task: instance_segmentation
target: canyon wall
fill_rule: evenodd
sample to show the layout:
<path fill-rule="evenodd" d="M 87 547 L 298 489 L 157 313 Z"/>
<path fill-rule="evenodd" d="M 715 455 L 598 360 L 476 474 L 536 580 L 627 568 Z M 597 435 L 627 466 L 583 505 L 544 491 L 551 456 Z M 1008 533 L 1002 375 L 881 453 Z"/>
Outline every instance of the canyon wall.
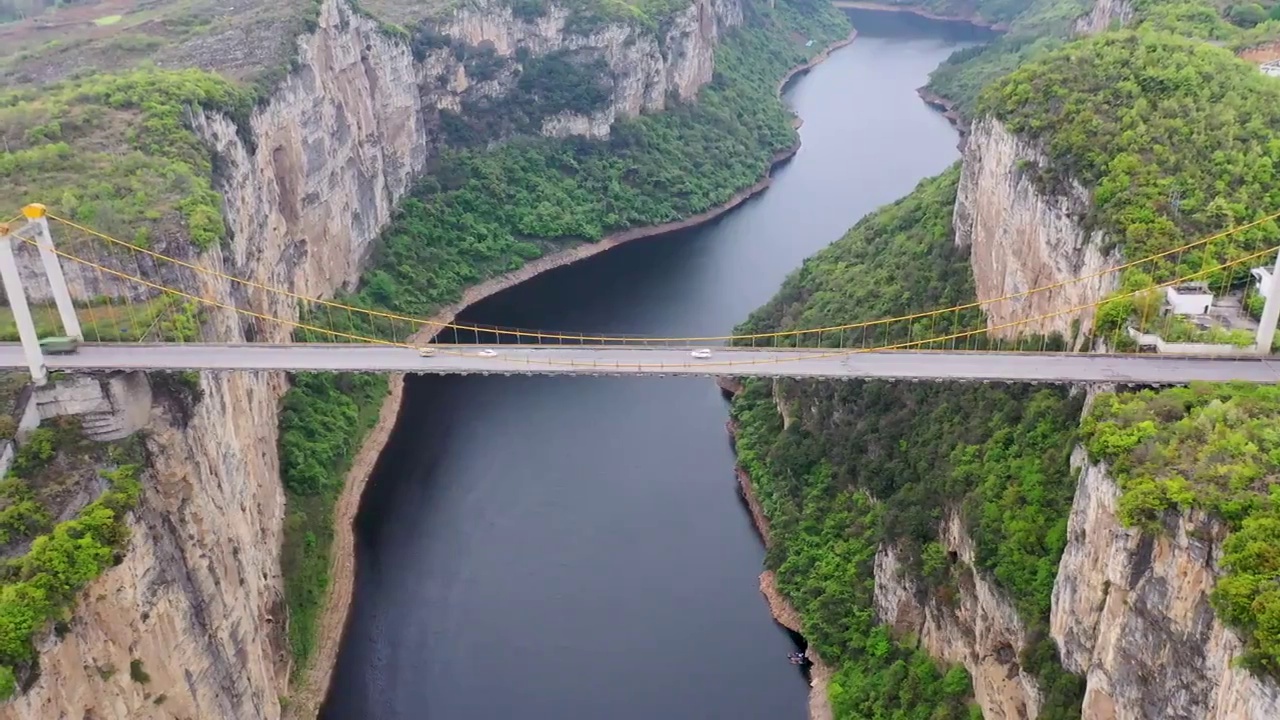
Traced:
<path fill-rule="evenodd" d="M 1103 465 L 1091 463 L 1081 447 L 1071 457 L 1079 478 L 1068 524 L 1068 543 L 1061 559 L 1053 591 L 1050 632 L 1059 650 L 1064 668 L 1087 679 L 1082 717 L 1092 720 L 1263 720 L 1280 717 L 1280 686 L 1235 665 L 1244 647 L 1239 636 L 1216 618 L 1209 600 L 1219 575 L 1225 525 L 1197 511 L 1170 517 L 1158 536 L 1122 526 L 1116 513 L 1120 490 Z M 940 541 L 953 554 L 951 593 L 927 590 L 911 573 L 894 544 L 882 545 L 875 559 L 876 615 L 900 637 L 913 637 L 934 657 L 966 666 L 973 679 L 975 698 L 988 719 L 1035 718 L 1042 702 L 1036 680 L 1018 665 L 1028 637 L 1011 602 L 989 577 L 974 570 L 972 545 L 957 514 L 949 514 L 942 523 Z"/>
<path fill-rule="evenodd" d="M 1073 32 L 1077 35 L 1091 35 L 1106 31 L 1114 26 L 1124 26 L 1134 19 L 1135 9 L 1131 0 L 1096 0 L 1088 13 L 1078 18 L 1073 25 Z"/>
<path fill-rule="evenodd" d="M 288 383 L 281 373 L 206 374 L 199 379 L 203 398 L 193 406 L 177 392 L 156 388 L 145 439 L 152 461 L 124 560 L 88 586 L 66 633 L 40 638 L 40 676 L 26 692 L 0 708 L 0 718 L 124 717 L 279 718 L 289 670 L 279 559 L 284 503 L 277 452 L 277 404 Z M 117 266 L 212 300 L 288 321 L 298 318 L 295 299 L 269 289 L 320 297 L 354 287 L 374 240 L 440 143 L 440 111 L 461 109 L 468 98 L 500 95 L 511 88 L 510 78 L 474 83 L 449 47 L 428 51 L 420 58 L 342 0 L 324 0 L 315 31 L 299 39 L 297 66 L 244 128 L 219 115 L 195 113 L 191 122 L 215 150 L 218 187 L 224 196 L 230 238 L 222 247 L 196 254 L 182 236 L 153 238 L 153 249 L 191 262 L 199 271 L 125 257 Z M 444 36 L 509 55 L 523 47 L 534 56 L 560 48 L 586 49 L 606 57 L 614 90 L 609 107 L 591 118 L 560 117 L 542 130 L 549 135 L 606 135 L 613 120 L 663 108 L 669 95 L 688 100 L 711 78 L 713 48 L 724 29 L 742 22 L 742 6 L 735 0 L 697 0 L 658 38 L 627 25 L 605 25 L 582 35 L 566 31 L 567 11 L 553 6 L 544 18 L 517 21 L 504 4 L 471 4 L 439 27 Z M 202 337 L 227 341 L 288 341 L 290 327 L 208 307 Z M 74 293 L 141 298 L 147 294 L 72 265 L 66 270 Z M 129 676 L 134 661 L 151 677 L 145 684 Z M 32 277 L 38 261 L 31 252 L 24 271 Z M 39 283 L 30 283 L 35 300 L 46 298 Z"/>
<path fill-rule="evenodd" d="M 1091 720 L 1280 718 L 1280 686 L 1234 666 L 1242 647 L 1239 637 L 1217 619 L 1208 599 L 1219 575 L 1224 525 L 1198 512 L 1170 518 L 1161 534 L 1153 535 L 1122 527 L 1115 512 L 1120 490 L 1103 467 L 1089 463 L 1082 449 L 1072 457 L 1079 479 L 1068 525 L 1069 538 L 1054 585 L 1050 628 L 1066 669 L 1086 677 L 1083 716 Z M 987 326 L 1008 337 L 1017 334 L 1008 323 L 1034 317 L 1027 331 L 1071 333 L 1073 321 L 1088 331 L 1094 312 L 1073 310 L 1098 301 L 1115 288 L 1112 275 L 1071 283 L 1124 261 L 1116 251 L 1105 251 L 1106 234 L 1085 229 L 1083 220 L 1091 205 L 1091 191 L 1074 181 L 1047 191 L 1036 177 L 1046 160 L 1041 149 L 1011 134 L 996 119 L 977 119 L 966 150 L 954 214 L 955 243 L 968 247 L 979 298 L 986 301 L 1061 282 L 1047 291 L 989 304 Z M 914 580 L 901 574 L 893 547 L 882 548 L 876 566 L 878 611 L 885 622 L 915 634 L 934 656 L 964 663 L 974 677 L 975 694 L 988 717 L 1035 717 L 1034 682 L 1017 668 L 1017 654 L 1001 649 L 1005 642 L 1017 651 L 1023 641 L 1015 613 L 990 581 L 973 572 L 962 524 L 949 517 L 940 529 L 943 542 L 958 558 L 958 596 L 948 605 L 923 595 Z M 1125 5 L 1100 2 L 1095 10 L 1122 20 Z"/>
<path fill-rule="evenodd" d="M 944 598 L 941 593 L 925 590 L 905 566 L 895 545 L 883 543 L 875 557 L 875 610 L 881 622 L 893 628 L 897 637 L 916 637 L 922 648 L 935 658 L 964 665 L 972 677 L 975 698 L 987 720 L 1015 720 L 1036 717 L 1042 704 L 1036 679 L 1019 666 L 1019 655 L 1026 644 L 1026 633 L 1011 602 L 991 580 L 975 570 L 974 549 L 958 515 L 949 513 L 940 527 L 940 540 L 954 559 L 951 566 L 951 583 L 954 593 Z"/>
<path fill-rule="evenodd" d="M 1243 646 L 1240 638 L 1217 619 L 1208 599 L 1221 572 L 1221 547 L 1227 528 L 1198 511 L 1171 517 L 1158 537 L 1121 526 L 1116 513 L 1120 490 L 1103 465 L 1089 462 L 1083 449 L 1077 449 L 1072 462 L 1082 470 L 1068 524 L 1068 541 L 1054 587 L 1051 630 L 1067 670 L 1087 676 L 1084 717 L 1098 720 L 1153 719 L 1218 720 L 1261 720 L 1280 717 L 1280 687 L 1233 665 Z"/>
<path fill-rule="evenodd" d="M 970 259 L 979 301 L 983 301 L 991 334 L 1001 337 L 1057 332 L 1069 337 L 1076 322 L 1082 332 L 1092 328 L 1094 310 L 1072 310 L 1099 301 L 1114 289 L 1117 279 L 1113 274 L 1091 277 L 1097 272 L 1121 263 L 1118 253 L 1104 251 L 1106 238 L 1103 232 L 1086 230 L 1081 223 L 1091 208 L 1091 191 L 1074 181 L 1058 192 L 1047 192 L 1036 179 L 1047 159 L 1038 147 L 1013 135 L 996 119 L 982 118 L 974 122 L 963 156 L 963 166 L 954 213 L 955 243 L 970 250 Z M 1047 290 L 1031 293 L 1027 291 L 1048 286 Z"/>

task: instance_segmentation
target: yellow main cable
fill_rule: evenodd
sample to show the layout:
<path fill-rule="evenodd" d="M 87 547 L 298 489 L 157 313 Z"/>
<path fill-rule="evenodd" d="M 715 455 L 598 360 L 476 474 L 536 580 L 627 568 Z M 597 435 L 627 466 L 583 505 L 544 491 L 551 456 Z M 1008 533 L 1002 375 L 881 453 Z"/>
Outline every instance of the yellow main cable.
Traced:
<path fill-rule="evenodd" d="M 1280 211 L 1253 221 L 1169 250 L 1083 276 L 983 301 L 895 317 L 834 326 L 737 335 L 676 337 L 642 337 L 618 335 L 573 335 L 514 329 L 484 328 L 413 317 L 352 306 L 318 298 L 310 298 L 291 291 L 232 276 L 133 245 L 50 213 L 49 217 L 63 224 L 107 241 L 202 273 L 306 302 L 368 315 L 446 329 L 492 333 L 496 335 L 567 340 L 630 343 L 660 342 L 664 343 L 751 340 L 843 331 L 917 319 L 986 306 L 1093 279 L 1190 249 L 1257 226 L 1280 217 Z"/>
<path fill-rule="evenodd" d="M 1002 325 L 943 336 L 872 348 L 840 350 L 827 353 L 804 353 L 797 357 L 778 358 L 675 365 L 668 363 L 635 363 L 615 361 L 612 367 L 629 367 L 659 369 L 673 367 L 727 367 L 747 365 L 773 364 L 844 356 L 874 352 L 885 352 L 986 333 L 1095 308 L 1104 303 L 1136 296 L 1142 293 L 1170 286 L 1226 268 L 1238 265 L 1279 250 L 1280 246 L 1275 246 L 1232 261 L 1209 268 L 1151 287 L 1046 314 L 1007 323 Z M 413 345 L 328 330 L 240 308 L 173 289 L 102 266 L 101 271 L 140 283 L 151 288 L 188 298 L 209 305 L 264 320 L 369 343 L 413 349 Z M 527 364 L 579 367 L 608 368 L 597 361 L 589 363 L 579 361 L 535 360 L 526 357 L 523 361 Z M 91 264 L 54 248 L 54 252 L 75 262 Z M 461 356 L 465 353 L 444 350 L 437 347 L 442 353 Z M 493 359 L 516 360 L 509 356 L 495 355 Z M 972 351 L 979 353 L 992 351 Z"/>

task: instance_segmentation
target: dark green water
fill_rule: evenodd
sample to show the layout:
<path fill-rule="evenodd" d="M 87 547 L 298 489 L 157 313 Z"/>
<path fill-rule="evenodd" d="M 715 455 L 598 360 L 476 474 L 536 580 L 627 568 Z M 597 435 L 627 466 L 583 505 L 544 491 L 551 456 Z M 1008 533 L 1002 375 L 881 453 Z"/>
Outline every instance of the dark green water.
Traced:
<path fill-rule="evenodd" d="M 725 431 L 727 405 L 711 382 L 698 379 L 522 378 L 419 378 L 408 383 L 406 407 L 365 499 L 358 526 L 359 574 L 354 608 L 323 718 L 535 719 L 804 718 L 807 693 L 805 678 L 785 659 L 795 642 L 773 622 L 756 587 L 764 553 L 736 493 L 732 455 Z M 914 94 L 937 63 L 974 36 L 907 18 L 864 16 L 859 39 L 794 84 L 786 97 L 804 119 L 802 149 L 767 192 L 709 226 L 633 244 L 543 276 L 470 309 L 464 320 L 530 328 L 685 335 L 725 333 L 774 293 L 786 274 L 877 206 L 892 201 L 957 159 L 957 133 Z"/>

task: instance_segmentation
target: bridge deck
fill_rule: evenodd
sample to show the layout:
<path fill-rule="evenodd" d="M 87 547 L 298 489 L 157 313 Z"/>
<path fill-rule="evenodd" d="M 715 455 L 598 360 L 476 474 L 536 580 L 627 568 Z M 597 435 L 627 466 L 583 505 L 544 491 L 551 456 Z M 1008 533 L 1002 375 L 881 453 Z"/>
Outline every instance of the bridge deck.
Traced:
<path fill-rule="evenodd" d="M 44 356 L 49 370 L 373 371 L 436 374 L 509 374 L 749 376 L 848 379 L 958 380 L 962 381 L 1099 382 L 1178 384 L 1197 380 L 1212 381 L 1280 382 L 1280 357 L 1211 358 L 1162 355 L 1108 355 L 1051 353 L 917 352 L 856 352 L 832 356 L 832 350 L 714 348 L 710 360 L 692 359 L 688 349 L 602 346 L 439 345 L 437 356 L 425 358 L 410 348 L 352 344 L 298 345 L 152 344 L 84 344 L 76 354 Z M 0 367 L 26 368 L 19 344 L 1 343 Z M 486 359 L 477 353 L 491 347 L 499 356 Z"/>

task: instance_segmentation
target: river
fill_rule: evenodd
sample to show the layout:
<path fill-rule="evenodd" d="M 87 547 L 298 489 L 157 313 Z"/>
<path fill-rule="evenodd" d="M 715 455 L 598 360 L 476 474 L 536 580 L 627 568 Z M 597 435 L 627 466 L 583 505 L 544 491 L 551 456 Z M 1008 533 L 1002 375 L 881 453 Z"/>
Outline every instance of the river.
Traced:
<path fill-rule="evenodd" d="M 727 403 L 707 379 L 430 377 L 409 380 L 401 418 L 371 481 L 357 524 L 358 579 L 353 607 L 323 718 L 335 720 L 562 718 L 736 718 L 804 718 L 808 686 L 786 657 L 795 642 L 773 621 L 757 586 L 764 551 L 736 494 L 733 457 L 726 433 Z M 914 94 L 936 65 L 973 35 L 908 17 L 858 15 L 860 37 L 788 88 L 786 98 L 804 120 L 801 149 L 768 191 L 710 225 L 628 245 L 542 276 L 472 307 L 461 320 L 542 329 L 684 335 L 725 333 L 774 293 L 787 273 L 878 206 L 894 200 L 957 159 L 957 133 Z"/>

